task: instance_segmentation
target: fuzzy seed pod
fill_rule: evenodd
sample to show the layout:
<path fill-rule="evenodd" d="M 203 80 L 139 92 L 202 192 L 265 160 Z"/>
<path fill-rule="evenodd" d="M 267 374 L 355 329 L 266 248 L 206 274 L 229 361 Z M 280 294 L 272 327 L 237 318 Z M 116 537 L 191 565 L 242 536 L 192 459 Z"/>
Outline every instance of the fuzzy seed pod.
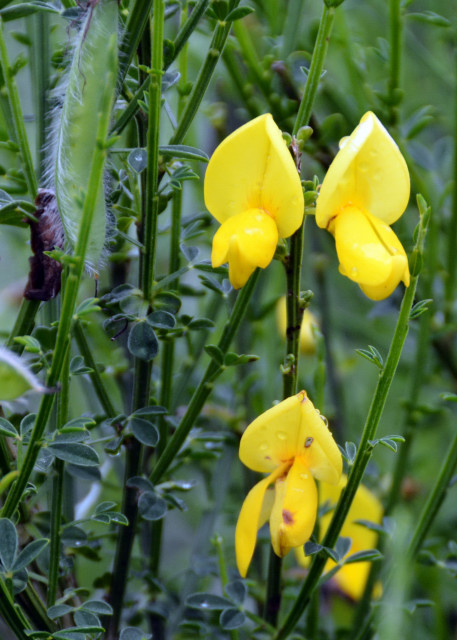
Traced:
<path fill-rule="evenodd" d="M 58 127 L 54 182 L 58 206 L 69 248 L 73 250 L 76 244 L 81 217 L 90 174 L 93 152 L 97 143 L 98 115 L 102 108 L 103 100 L 108 90 L 114 99 L 117 69 L 118 4 L 116 0 L 92 0 L 88 6 L 88 10 L 79 32 L 68 77 L 68 82 Z M 96 272 L 105 243 L 107 214 L 104 191 L 103 179 L 100 179 L 85 260 L 86 268 Z"/>

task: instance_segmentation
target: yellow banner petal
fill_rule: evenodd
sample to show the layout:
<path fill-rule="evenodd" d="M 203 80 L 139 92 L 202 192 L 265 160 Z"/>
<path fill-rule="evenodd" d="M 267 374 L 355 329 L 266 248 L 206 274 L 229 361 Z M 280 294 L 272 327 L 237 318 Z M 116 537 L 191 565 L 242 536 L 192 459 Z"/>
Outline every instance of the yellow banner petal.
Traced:
<path fill-rule="evenodd" d="M 288 237 L 300 226 L 304 213 L 304 201 L 299 174 L 278 127 L 270 114 L 265 114 L 249 122 L 236 130 L 219 145 L 211 158 L 206 171 L 204 186 L 204 197 L 206 206 L 210 212 L 221 224 L 229 218 L 251 209 L 264 209 L 275 221 L 281 237 Z"/>
<path fill-rule="evenodd" d="M 307 397 L 305 392 L 301 392 L 305 395 L 300 406 L 302 418 L 302 424 L 300 436 L 301 450 L 299 454 L 300 458 L 316 479 L 327 481 L 332 484 L 337 484 L 340 480 L 342 469 L 342 457 L 330 431 L 326 420 L 315 408 L 312 402 Z"/>
<path fill-rule="evenodd" d="M 341 148 L 331 165 L 322 184 L 316 206 L 316 223 L 323 228 L 327 228 L 330 222 L 344 207 L 351 205 L 370 211 L 373 215 L 388 224 L 392 224 L 402 215 L 408 203 L 410 194 L 410 181 L 407 165 L 398 147 L 385 128 L 373 113 L 369 112 L 362 117 L 360 123 L 349 137 L 343 140 Z"/>
<path fill-rule="evenodd" d="M 262 472 L 269 472 L 285 462 L 291 461 L 303 447 L 301 440 L 301 402 L 303 398 L 303 393 L 284 400 L 262 414 L 248 426 L 241 439 L 239 453 L 240 460 L 252 470 Z"/>

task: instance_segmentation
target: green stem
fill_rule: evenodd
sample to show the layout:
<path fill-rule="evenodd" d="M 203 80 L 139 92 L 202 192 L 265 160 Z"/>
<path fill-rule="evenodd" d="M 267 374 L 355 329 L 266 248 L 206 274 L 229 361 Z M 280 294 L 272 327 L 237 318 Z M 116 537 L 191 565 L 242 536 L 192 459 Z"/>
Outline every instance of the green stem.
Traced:
<path fill-rule="evenodd" d="M 252 94 L 246 83 L 246 79 L 240 66 L 233 43 L 228 42 L 223 53 L 223 61 L 228 71 L 233 83 L 249 114 L 250 118 L 254 118 L 260 115 L 260 110 L 253 98 Z"/>
<path fill-rule="evenodd" d="M 69 269 L 69 275 L 67 279 L 63 298 L 61 315 L 57 334 L 53 360 L 46 381 L 46 386 L 54 391 L 58 383 L 62 371 L 70 337 L 70 333 L 77 296 L 84 267 L 84 261 L 88 243 L 96 198 L 103 170 L 106 153 L 106 139 L 111 111 L 111 96 L 109 91 L 104 91 L 103 99 L 98 118 L 97 143 L 93 151 L 90 176 L 84 202 L 77 242 Z M 1 513 L 2 517 L 11 517 L 18 505 L 33 469 L 42 445 L 41 440 L 52 409 L 55 392 L 43 395 L 19 476 L 8 495 Z"/>
<path fill-rule="evenodd" d="M 448 227 L 447 264 L 447 277 L 445 283 L 445 318 L 448 323 L 452 320 L 455 297 L 455 293 L 457 273 L 457 254 L 453 240 L 457 237 L 457 87 L 454 93 L 454 130 L 453 165 L 452 170 L 453 176 L 451 216 Z M 455 67 L 455 76 L 457 79 L 457 50 L 456 50 L 454 63 Z"/>
<path fill-rule="evenodd" d="M 41 302 L 37 300 L 28 300 L 23 297 L 15 323 L 6 342 L 6 346 L 16 353 L 20 354 L 24 351 L 24 346 L 19 344 L 14 341 L 15 337 L 26 335 L 30 335 L 34 328 L 36 314 L 41 304 Z"/>
<path fill-rule="evenodd" d="M 149 88 L 149 110 L 147 140 L 147 149 L 148 159 L 146 179 L 146 194 L 143 239 L 143 254 L 141 264 L 140 285 L 143 291 L 145 300 L 150 302 L 152 298 L 152 290 L 154 282 L 154 270 L 156 249 L 157 227 L 157 222 L 159 210 L 159 196 L 157 192 L 159 169 L 159 141 L 161 100 L 163 53 L 164 0 L 154 0 L 151 70 L 150 74 L 151 80 Z"/>
<path fill-rule="evenodd" d="M 81 321 L 77 320 L 73 326 L 73 334 L 79 349 L 80 354 L 83 356 L 85 363 L 92 371 L 89 376 L 99 401 L 107 417 L 114 418 L 118 413 L 115 408 L 107 391 L 93 356 L 84 331 Z"/>
<path fill-rule="evenodd" d="M 231 24 L 223 21 L 218 21 L 211 42 L 210 47 L 188 100 L 186 107 L 183 113 L 177 128 L 170 140 L 169 144 L 178 144 L 182 142 L 195 116 L 202 101 L 217 64 L 221 56 L 231 28 Z M 239 4 L 240 0 L 232 1 L 233 9 Z"/>
<path fill-rule="evenodd" d="M 327 51 L 335 13 L 335 8 L 324 6 L 314 48 L 303 97 L 298 112 L 293 131 L 295 136 L 300 128 L 309 124 L 312 109 L 319 84 Z"/>
<path fill-rule="evenodd" d="M 209 0 L 200 0 L 193 8 L 188 18 L 181 27 L 173 43 L 174 44 L 173 55 L 167 67 L 175 60 L 182 49 L 197 26 L 200 19 L 204 14 L 209 4 Z"/>
<path fill-rule="evenodd" d="M 65 464 L 62 460 L 56 459 L 54 465 L 54 473 L 52 491 L 52 502 L 50 520 L 50 536 L 51 540 L 50 547 L 49 580 L 47 595 L 47 607 L 54 606 L 57 595 L 61 546 L 61 530 L 64 478 Z M 57 411 L 57 429 L 60 430 L 68 420 L 70 380 L 70 349 L 68 348 L 63 367 L 61 379 L 62 379 L 61 390 L 58 398 Z"/>
<path fill-rule="evenodd" d="M 406 289 L 386 362 L 380 374 L 363 431 L 355 460 L 346 487 L 343 491 L 334 512 L 333 517 L 322 543 L 326 547 L 333 548 L 337 541 L 338 537 L 366 468 L 372 454 L 373 446 L 370 442 L 375 438 L 377 429 L 400 358 L 409 327 L 409 319 L 417 285 L 419 270 L 430 213 L 423 202 L 418 199 L 421 217 L 417 243 L 410 260 L 410 267 L 412 274 L 410 286 Z M 327 557 L 323 554 L 315 557 L 306 579 L 292 608 L 274 640 L 284 640 L 295 627 L 308 604 L 326 564 Z"/>
<path fill-rule="evenodd" d="M 31 629 L 31 625 L 19 608 L 15 606 L 13 598 L 2 579 L 0 579 L 0 615 L 19 640 L 27 640 L 28 636 L 26 635 L 25 630 Z"/>
<path fill-rule="evenodd" d="M 173 461 L 194 424 L 206 400 L 211 393 L 213 380 L 224 370 L 225 366 L 212 359 L 192 397 L 185 413 L 179 425 L 156 464 L 150 476 L 151 482 L 156 485 Z M 258 268 L 238 294 L 235 304 L 217 345 L 224 356 L 225 356 L 245 314 L 249 300 L 254 290 L 260 272 Z"/>
<path fill-rule="evenodd" d="M 9 101 L 13 118 L 15 140 L 18 144 L 23 165 L 24 175 L 29 194 L 33 200 L 36 195 L 38 187 L 27 137 L 18 93 L 16 84 L 9 61 L 8 52 L 3 31 L 3 22 L 0 16 L 0 62 L 6 86 Z"/>
<path fill-rule="evenodd" d="M 424 540 L 434 520 L 445 497 L 457 463 L 457 433 L 453 439 L 444 462 L 441 466 L 436 483 L 427 500 L 420 515 L 414 532 L 411 539 L 408 550 L 408 558 L 412 560 L 420 550 Z"/>
<path fill-rule="evenodd" d="M 34 55 L 31 57 L 32 71 L 36 80 L 34 85 L 35 89 L 36 117 L 35 115 L 37 133 L 37 147 L 39 174 L 40 181 L 42 180 L 46 169 L 47 139 L 50 128 L 50 111 L 48 101 L 50 60 L 49 15 L 45 13 L 37 13 L 33 18 L 33 29 L 34 33 L 33 44 Z"/>
<path fill-rule="evenodd" d="M 401 5 L 401 0 L 390 0 L 389 7 L 390 39 L 390 58 L 388 88 L 388 97 L 390 109 L 389 118 L 389 125 L 396 126 L 398 119 L 398 106 L 400 99 L 399 93 L 400 89 L 401 58 L 402 36 Z"/>
<path fill-rule="evenodd" d="M 281 53 L 282 59 L 286 59 L 291 52 L 295 51 L 300 28 L 303 23 L 302 17 L 303 15 L 305 0 L 290 0 L 286 3 L 287 7 L 287 10 L 282 37 L 282 44 Z"/>

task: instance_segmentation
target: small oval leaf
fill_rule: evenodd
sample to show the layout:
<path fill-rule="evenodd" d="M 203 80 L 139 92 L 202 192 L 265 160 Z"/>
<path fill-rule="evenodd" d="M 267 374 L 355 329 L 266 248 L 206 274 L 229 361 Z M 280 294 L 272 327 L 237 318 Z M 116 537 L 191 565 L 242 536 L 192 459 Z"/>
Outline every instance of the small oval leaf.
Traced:
<path fill-rule="evenodd" d="M 134 324 L 130 331 L 127 345 L 130 352 L 133 356 L 145 361 L 153 360 L 157 355 L 159 347 L 159 343 L 153 328 L 147 323 L 147 322 L 143 321 Z"/>

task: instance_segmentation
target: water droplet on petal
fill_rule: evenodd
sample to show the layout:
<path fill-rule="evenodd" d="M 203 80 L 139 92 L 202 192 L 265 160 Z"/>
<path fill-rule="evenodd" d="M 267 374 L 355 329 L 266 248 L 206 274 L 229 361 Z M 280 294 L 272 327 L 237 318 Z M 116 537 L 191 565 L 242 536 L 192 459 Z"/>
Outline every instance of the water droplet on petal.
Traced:
<path fill-rule="evenodd" d="M 322 415 L 320 416 L 326 426 L 328 427 L 328 421 L 326 417 Z"/>
<path fill-rule="evenodd" d="M 268 450 L 269 446 L 268 443 L 264 442 L 265 443 L 261 443 L 259 447 L 260 451 L 264 452 Z"/>
<path fill-rule="evenodd" d="M 352 267 L 351 270 L 351 276 L 356 277 L 358 275 L 358 271 L 357 267 Z"/>
<path fill-rule="evenodd" d="M 303 473 L 299 475 L 301 476 L 300 477 L 305 480 L 308 479 L 308 474 Z"/>
<path fill-rule="evenodd" d="M 276 433 L 276 435 L 278 439 L 283 441 L 286 440 L 287 436 L 286 432 L 280 431 Z"/>

